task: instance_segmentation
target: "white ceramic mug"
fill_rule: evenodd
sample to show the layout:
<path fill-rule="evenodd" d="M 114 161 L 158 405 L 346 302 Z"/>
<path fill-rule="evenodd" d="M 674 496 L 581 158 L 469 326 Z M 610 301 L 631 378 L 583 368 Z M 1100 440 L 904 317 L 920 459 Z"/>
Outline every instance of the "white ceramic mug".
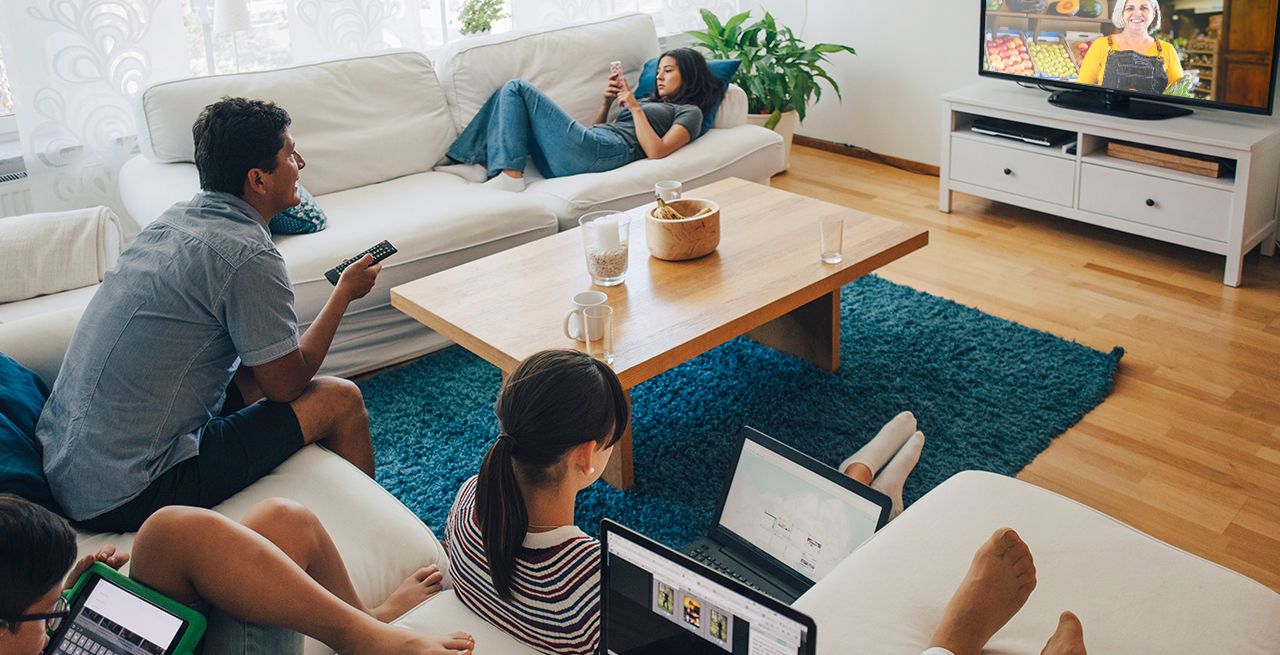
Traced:
<path fill-rule="evenodd" d="M 588 307 L 603 305 L 609 299 L 605 293 L 598 291 L 584 291 L 573 296 L 572 301 L 575 307 L 565 317 L 563 327 L 565 336 L 571 339 L 582 341 L 588 334 L 594 337 L 601 334 L 603 330 L 601 325 L 589 326 L 584 334 L 583 325 L 583 310 Z"/>
<path fill-rule="evenodd" d="M 678 199 L 682 198 L 682 182 L 675 180 L 663 180 L 655 184 L 655 195 L 660 198 L 665 202 L 669 202 Z"/>

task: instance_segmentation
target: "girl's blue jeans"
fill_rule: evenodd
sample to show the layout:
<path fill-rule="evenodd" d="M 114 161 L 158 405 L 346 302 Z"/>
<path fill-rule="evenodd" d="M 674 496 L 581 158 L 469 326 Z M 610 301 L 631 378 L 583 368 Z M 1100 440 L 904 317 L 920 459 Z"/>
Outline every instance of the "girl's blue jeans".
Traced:
<path fill-rule="evenodd" d="M 640 158 L 623 137 L 613 130 L 598 126 L 584 127 L 529 82 L 522 80 L 511 80 L 493 94 L 449 149 L 448 156 L 459 163 L 485 165 L 490 178 L 504 170 L 524 171 L 527 158 L 531 158 L 541 174 L 548 178 L 612 170 Z"/>

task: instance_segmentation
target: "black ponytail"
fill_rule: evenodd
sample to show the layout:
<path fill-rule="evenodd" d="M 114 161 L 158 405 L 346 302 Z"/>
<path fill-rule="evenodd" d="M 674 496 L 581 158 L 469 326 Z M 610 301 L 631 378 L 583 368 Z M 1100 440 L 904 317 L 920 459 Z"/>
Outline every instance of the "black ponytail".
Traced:
<path fill-rule="evenodd" d="M 526 535 L 528 520 L 527 509 L 515 475 L 513 457 L 514 439 L 504 434 L 493 444 L 484 458 L 479 473 L 476 497 L 476 511 L 484 541 L 485 553 L 490 566 L 491 579 L 502 597 L 510 600 L 513 572 L 511 565 L 495 566 L 494 562 L 509 563 L 515 559 L 516 551 Z"/>
<path fill-rule="evenodd" d="M 528 529 L 528 514 L 520 483 L 536 487 L 553 481 L 553 470 L 573 447 L 592 440 L 607 448 L 615 445 L 625 433 L 629 419 L 629 403 L 617 376 L 608 365 L 576 350 L 541 351 L 525 359 L 505 381 L 495 407 L 501 432 L 483 460 L 477 482 L 475 517 L 481 531 L 491 579 L 500 597 L 511 600 L 516 556 Z"/>

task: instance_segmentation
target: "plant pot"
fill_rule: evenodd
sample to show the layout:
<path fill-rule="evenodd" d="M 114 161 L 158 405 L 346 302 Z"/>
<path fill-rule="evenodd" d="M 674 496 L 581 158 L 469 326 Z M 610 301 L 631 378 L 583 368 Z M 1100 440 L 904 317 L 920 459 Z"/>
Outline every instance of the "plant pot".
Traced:
<path fill-rule="evenodd" d="M 784 171 L 790 168 L 790 153 L 794 132 L 799 123 L 797 112 L 793 110 L 783 113 L 778 123 L 773 129 L 784 138 Z M 754 125 L 764 126 L 770 116 L 769 114 L 748 114 L 747 122 Z"/>

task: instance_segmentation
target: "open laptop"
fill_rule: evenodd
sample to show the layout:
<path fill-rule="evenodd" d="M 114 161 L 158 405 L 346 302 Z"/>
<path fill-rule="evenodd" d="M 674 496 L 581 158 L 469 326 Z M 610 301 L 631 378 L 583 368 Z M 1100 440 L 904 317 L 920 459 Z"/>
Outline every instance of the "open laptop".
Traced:
<path fill-rule="evenodd" d="M 601 620 L 600 655 L 613 655 L 813 655 L 816 651 L 816 627 L 812 618 L 733 579 L 699 565 L 682 555 L 607 519 L 601 523 L 602 552 L 601 565 Z"/>
<path fill-rule="evenodd" d="M 163 596 L 100 563 L 95 563 L 67 594 L 70 610 L 44 651 L 45 655 L 192 655 L 207 626 L 205 618 L 193 609 Z"/>
<path fill-rule="evenodd" d="M 715 524 L 706 536 L 692 543 L 685 551 L 690 557 L 787 603 L 791 603 L 888 522 L 892 505 L 891 499 L 783 443 L 747 426 L 737 433 L 735 465 L 719 501 Z"/>

